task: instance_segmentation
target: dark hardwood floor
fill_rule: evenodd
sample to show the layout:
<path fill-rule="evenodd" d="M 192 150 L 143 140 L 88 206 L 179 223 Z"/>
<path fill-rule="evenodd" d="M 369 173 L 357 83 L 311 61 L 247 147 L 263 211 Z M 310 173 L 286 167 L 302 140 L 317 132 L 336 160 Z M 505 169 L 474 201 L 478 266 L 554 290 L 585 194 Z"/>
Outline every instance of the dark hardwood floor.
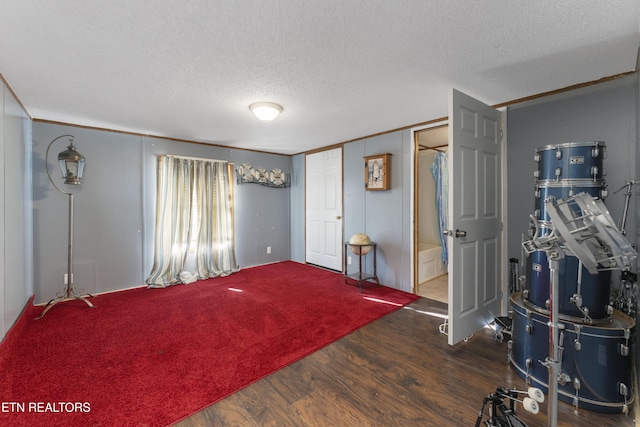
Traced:
<path fill-rule="evenodd" d="M 176 424 L 181 427 L 198 426 L 461 426 L 474 426 L 484 398 L 500 386 L 527 390 L 526 384 L 507 363 L 507 343 L 498 343 L 489 329 L 475 334 L 469 341 L 450 348 L 445 337 L 437 330 L 442 320 L 426 313 L 445 313 L 444 305 L 427 299 L 421 299 L 364 327 L 307 357 L 265 378 Z M 606 414 L 581 409 L 577 411 L 570 405 L 561 401 L 558 405 L 558 426 L 613 427 L 635 426 L 634 415 Z M 529 414 L 518 403 L 516 415 L 530 427 L 547 425 L 547 405 L 545 401 L 537 415 Z"/>

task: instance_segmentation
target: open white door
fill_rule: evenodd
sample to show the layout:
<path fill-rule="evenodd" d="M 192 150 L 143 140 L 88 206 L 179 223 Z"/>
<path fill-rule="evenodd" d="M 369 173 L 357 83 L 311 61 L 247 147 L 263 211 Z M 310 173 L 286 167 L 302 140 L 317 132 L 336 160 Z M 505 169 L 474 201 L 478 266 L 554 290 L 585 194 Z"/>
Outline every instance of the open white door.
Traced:
<path fill-rule="evenodd" d="M 501 298 L 501 239 L 501 178 L 501 116 L 500 112 L 452 88 L 449 99 L 449 266 L 448 343 L 454 345 L 488 324 L 499 314 Z"/>
<path fill-rule="evenodd" d="M 306 262 L 328 268 L 333 270 L 342 271 L 343 242 L 342 235 L 342 148 L 334 149 L 306 155 L 306 172 L 305 187 L 306 209 Z"/>

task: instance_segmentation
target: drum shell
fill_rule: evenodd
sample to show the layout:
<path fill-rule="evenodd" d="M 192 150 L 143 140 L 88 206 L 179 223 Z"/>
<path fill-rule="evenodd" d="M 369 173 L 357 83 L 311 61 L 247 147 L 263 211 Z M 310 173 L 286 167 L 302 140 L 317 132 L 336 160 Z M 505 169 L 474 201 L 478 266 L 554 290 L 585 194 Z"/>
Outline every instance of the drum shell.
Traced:
<path fill-rule="evenodd" d="M 593 319 L 602 319 L 609 316 L 609 308 L 611 285 L 611 271 L 602 271 L 595 275 L 590 274 L 583 265 L 580 292 L 582 299 L 582 306 L 588 308 L 588 315 Z M 550 270 L 546 252 L 542 251 L 537 251 L 530 253 L 526 261 L 527 268 L 524 299 L 530 303 L 544 310 L 548 310 L 547 300 L 550 296 Z M 566 255 L 558 264 L 559 281 L 558 294 L 555 301 L 558 307 L 558 312 L 563 315 L 575 317 L 576 319 L 583 318 L 583 314 L 571 300 L 577 290 L 579 260 L 574 256 Z"/>
<path fill-rule="evenodd" d="M 572 404 L 577 393 L 573 381 L 578 378 L 580 385 L 578 396 L 580 407 L 600 412 L 621 413 L 626 403 L 630 407 L 634 399 L 633 385 L 632 356 L 630 350 L 626 356 L 622 351 L 622 346 L 632 347 L 631 337 L 635 337 L 635 320 L 616 310 L 610 323 L 603 326 L 584 325 L 561 320 L 563 339 L 558 343 L 563 347 L 561 360 L 560 373 L 568 375 L 570 381 L 565 384 L 558 384 L 558 398 Z M 550 356 L 549 339 L 549 317 L 526 308 L 519 292 L 511 296 L 511 306 L 513 310 L 512 335 L 509 358 L 516 373 L 532 385 L 548 391 L 549 371 L 541 362 Z M 619 394 L 620 384 L 627 385 L 627 396 Z M 575 344 L 576 340 L 581 344 L 579 350 Z"/>
<path fill-rule="evenodd" d="M 603 200 L 607 197 L 606 183 L 603 181 L 582 181 L 568 180 L 566 181 L 553 182 L 547 181 L 540 181 L 535 184 L 534 189 L 535 202 L 534 203 L 534 216 L 540 221 L 549 222 L 550 218 L 546 209 L 545 200 L 547 197 L 552 196 L 557 200 L 563 200 L 569 197 L 583 192 L 588 194 L 595 198 Z M 576 212 L 580 212 L 578 208 Z"/>
<path fill-rule="evenodd" d="M 535 150 L 534 160 L 539 165 L 533 176 L 538 180 L 565 180 L 580 179 L 603 180 L 605 175 L 603 167 L 604 159 L 606 156 L 606 142 L 570 142 L 553 145 L 548 145 Z"/>

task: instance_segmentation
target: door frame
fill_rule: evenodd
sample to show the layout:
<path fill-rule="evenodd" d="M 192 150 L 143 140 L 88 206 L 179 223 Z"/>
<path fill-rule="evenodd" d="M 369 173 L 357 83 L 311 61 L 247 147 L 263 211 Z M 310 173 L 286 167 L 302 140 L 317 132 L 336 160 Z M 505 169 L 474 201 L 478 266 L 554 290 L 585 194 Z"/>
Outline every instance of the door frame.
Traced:
<path fill-rule="evenodd" d="M 315 265 L 322 268 L 326 268 L 335 271 L 344 272 L 345 267 L 342 262 L 344 258 L 344 184 L 344 143 L 331 146 L 325 147 L 304 153 L 304 190 L 304 263 Z M 341 238 L 337 244 L 337 250 L 340 254 L 341 266 L 339 270 L 335 270 L 329 267 L 320 265 L 314 263 L 310 263 L 308 259 L 308 228 L 307 224 L 308 216 L 307 204 L 309 195 L 307 191 L 308 169 L 307 164 L 308 156 L 330 151 L 336 150 L 340 149 L 340 160 L 341 164 L 340 171 L 340 180 L 341 194 L 339 202 L 340 204 L 340 211 L 339 216 L 340 228 L 339 233 Z"/>
<path fill-rule="evenodd" d="M 501 204 L 502 240 L 501 242 L 502 248 L 502 296 L 501 303 L 502 315 L 506 314 L 508 310 L 510 296 L 508 290 L 509 290 L 510 266 L 508 252 L 508 223 L 506 218 L 508 195 L 507 164 L 507 138 L 508 116 L 508 107 L 503 107 L 497 108 L 493 107 L 501 113 L 502 117 L 501 129 L 502 133 L 501 160 L 501 187 L 502 191 Z"/>
<path fill-rule="evenodd" d="M 412 231 L 410 237 L 411 254 L 410 261 L 412 266 L 410 280 L 412 292 L 417 294 L 418 290 L 418 246 L 418 207 L 417 192 L 418 172 L 419 150 L 417 142 L 418 132 L 447 125 L 449 124 L 448 117 L 423 125 L 410 128 L 411 134 L 411 150 L 413 158 L 411 164 L 411 171 L 410 173 L 413 178 L 410 187 L 410 206 Z"/>
<path fill-rule="evenodd" d="M 412 231 L 410 238 L 411 254 L 410 261 L 412 266 L 410 280 L 412 292 L 417 294 L 418 290 L 418 264 L 417 260 L 418 250 L 417 246 L 418 242 L 418 232 L 417 213 L 418 205 L 417 194 L 418 166 L 419 156 L 417 140 L 417 134 L 418 132 L 450 124 L 447 117 L 422 125 L 410 128 L 411 136 L 411 150 L 413 157 L 411 164 L 411 175 L 413 178 L 410 187 L 410 208 Z M 507 175 L 507 152 L 508 146 L 507 141 L 508 111 L 507 107 L 495 108 L 503 114 L 502 126 L 503 134 L 502 138 L 501 161 L 501 172 L 502 195 L 501 202 L 502 214 L 501 221 L 503 225 L 501 242 L 502 248 L 501 271 L 502 288 L 501 307 L 503 316 L 507 311 L 509 302 L 508 286 L 509 270 L 509 263 L 505 260 L 505 256 L 508 246 L 508 227 L 506 219 L 506 211 L 508 199 L 508 184 L 506 179 Z"/>

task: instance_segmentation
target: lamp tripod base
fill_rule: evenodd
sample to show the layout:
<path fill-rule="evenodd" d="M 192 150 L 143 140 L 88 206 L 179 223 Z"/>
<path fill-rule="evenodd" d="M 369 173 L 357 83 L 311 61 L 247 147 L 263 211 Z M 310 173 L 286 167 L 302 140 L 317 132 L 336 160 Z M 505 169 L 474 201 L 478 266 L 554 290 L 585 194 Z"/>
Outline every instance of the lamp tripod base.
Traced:
<path fill-rule="evenodd" d="M 94 297 L 90 294 L 78 294 L 74 288 L 67 288 L 63 295 L 58 296 L 50 300 L 46 305 L 44 309 L 38 317 L 37 316 L 35 320 L 43 318 L 48 311 L 56 305 L 63 302 L 74 300 L 80 300 L 84 302 L 91 308 L 95 308 L 95 305 L 90 302 L 86 297 Z"/>

